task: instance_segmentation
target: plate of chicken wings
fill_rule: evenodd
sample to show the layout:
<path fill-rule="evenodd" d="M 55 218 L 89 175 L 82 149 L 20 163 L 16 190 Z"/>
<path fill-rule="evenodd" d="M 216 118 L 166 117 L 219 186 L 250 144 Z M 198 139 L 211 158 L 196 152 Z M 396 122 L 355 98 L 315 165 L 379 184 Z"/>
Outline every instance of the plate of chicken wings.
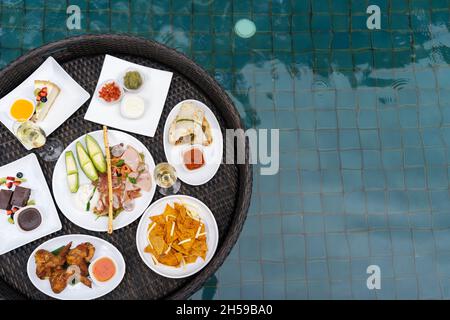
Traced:
<path fill-rule="evenodd" d="M 33 285 L 43 293 L 51 297 L 62 300 L 86 300 L 95 299 L 107 294 L 115 289 L 121 282 L 125 274 L 125 262 L 121 253 L 114 245 L 100 238 L 80 234 L 78 235 L 67 235 L 54 238 L 38 246 L 30 256 L 27 265 L 27 273 Z"/>

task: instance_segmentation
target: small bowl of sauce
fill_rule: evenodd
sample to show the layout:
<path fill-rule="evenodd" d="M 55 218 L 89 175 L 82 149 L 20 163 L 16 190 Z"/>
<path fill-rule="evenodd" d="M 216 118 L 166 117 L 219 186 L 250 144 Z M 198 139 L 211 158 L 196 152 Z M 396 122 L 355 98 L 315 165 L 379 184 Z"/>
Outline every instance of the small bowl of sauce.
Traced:
<path fill-rule="evenodd" d="M 22 122 L 29 120 L 33 115 L 35 111 L 35 105 L 31 100 L 24 98 L 20 98 L 15 100 L 12 104 L 10 108 L 10 116 L 13 120 L 17 121 Z"/>
<path fill-rule="evenodd" d="M 201 147 L 199 146 L 191 146 L 188 148 L 183 150 L 182 153 L 182 157 L 183 163 L 186 169 L 190 171 L 196 170 L 201 168 L 206 164 L 205 160 L 204 153 Z"/>
<path fill-rule="evenodd" d="M 90 264 L 89 269 L 89 273 L 94 282 L 101 284 L 105 283 L 113 279 L 117 272 L 117 266 L 115 262 L 111 257 L 103 256 L 96 259 Z"/>
<path fill-rule="evenodd" d="M 42 216 L 36 206 L 26 206 L 17 211 L 14 215 L 14 222 L 18 229 L 24 232 L 28 232 L 32 231 L 36 229 L 41 225 L 42 221 Z"/>

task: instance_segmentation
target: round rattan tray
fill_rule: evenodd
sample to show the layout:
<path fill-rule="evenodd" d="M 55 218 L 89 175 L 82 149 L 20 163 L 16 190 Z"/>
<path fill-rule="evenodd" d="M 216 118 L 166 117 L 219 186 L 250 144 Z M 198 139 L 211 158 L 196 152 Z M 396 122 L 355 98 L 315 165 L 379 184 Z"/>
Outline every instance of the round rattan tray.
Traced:
<path fill-rule="evenodd" d="M 195 275 L 184 279 L 168 279 L 154 273 L 140 260 L 135 243 L 135 235 L 138 221 L 109 235 L 85 230 L 71 223 L 59 212 L 63 227 L 60 231 L 0 256 L 0 299 L 43 299 L 48 298 L 33 287 L 26 273 L 26 262 L 33 249 L 42 242 L 59 235 L 75 233 L 90 234 L 104 239 L 115 245 L 123 254 L 127 264 L 127 272 L 123 281 L 118 288 L 103 298 L 108 299 L 185 299 L 198 290 L 214 273 L 224 261 L 238 238 L 247 214 L 252 188 L 252 169 L 248 159 L 248 148 L 246 148 L 246 164 L 222 164 L 214 178 L 204 185 L 196 187 L 183 184 L 180 193 L 196 197 L 208 205 L 216 218 L 219 230 L 219 244 L 214 258 L 204 269 Z M 134 135 L 146 145 L 157 163 L 165 160 L 162 141 L 162 127 L 169 112 L 179 102 L 186 99 L 197 99 L 208 105 L 217 117 L 223 133 L 229 128 L 238 129 L 243 127 L 238 113 L 230 99 L 213 78 L 191 60 L 176 51 L 158 43 L 126 35 L 84 35 L 63 40 L 43 46 L 30 52 L 14 61 L 0 72 L 0 96 L 4 96 L 24 80 L 49 56 L 53 56 L 70 75 L 92 95 L 100 73 L 105 54 L 110 54 L 143 65 L 174 72 L 170 89 L 156 135 L 152 138 Z M 89 101 L 73 115 L 50 136 L 61 139 L 65 146 L 84 133 L 100 129 L 100 125 L 83 120 Z M 0 126 L 0 165 L 6 164 L 28 154 L 18 141 L 5 127 Z M 55 162 L 46 162 L 39 160 L 49 187 Z M 153 202 L 160 198 L 156 193 Z"/>

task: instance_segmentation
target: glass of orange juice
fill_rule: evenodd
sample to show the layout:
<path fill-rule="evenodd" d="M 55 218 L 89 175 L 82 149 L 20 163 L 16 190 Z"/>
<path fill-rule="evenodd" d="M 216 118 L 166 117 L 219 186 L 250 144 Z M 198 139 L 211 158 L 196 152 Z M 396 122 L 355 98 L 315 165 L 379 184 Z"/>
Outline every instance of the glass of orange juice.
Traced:
<path fill-rule="evenodd" d="M 19 98 L 21 99 L 16 99 L 12 104 L 10 108 L 10 115 L 15 121 L 24 122 L 30 119 L 33 115 L 35 111 L 35 104 L 29 99 L 23 98 Z"/>

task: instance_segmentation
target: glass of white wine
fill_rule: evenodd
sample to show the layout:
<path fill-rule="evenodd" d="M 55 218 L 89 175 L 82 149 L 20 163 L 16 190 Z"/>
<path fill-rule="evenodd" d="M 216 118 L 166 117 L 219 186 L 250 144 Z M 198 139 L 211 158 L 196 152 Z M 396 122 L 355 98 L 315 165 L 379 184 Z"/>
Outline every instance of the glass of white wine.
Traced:
<path fill-rule="evenodd" d="M 45 161 L 55 161 L 58 159 L 64 148 L 63 143 L 59 140 L 55 138 L 51 138 L 47 139 L 45 133 L 41 127 L 35 123 L 29 120 L 25 120 L 23 121 L 16 121 L 13 125 L 13 131 L 17 138 L 21 141 L 23 145 L 29 149 L 35 149 L 39 156 Z"/>
<path fill-rule="evenodd" d="M 154 172 L 155 181 L 159 188 L 158 189 L 159 193 L 165 196 L 170 195 L 177 194 L 181 186 L 181 184 L 177 177 L 176 169 L 168 163 L 164 162 L 160 163 L 155 167 Z"/>
<path fill-rule="evenodd" d="M 39 148 L 45 145 L 46 141 L 46 136 L 44 131 L 38 125 L 31 121 L 26 120 L 24 121 L 16 121 L 13 126 L 13 131 L 16 136 L 22 143 L 26 147 L 30 149 Z"/>

